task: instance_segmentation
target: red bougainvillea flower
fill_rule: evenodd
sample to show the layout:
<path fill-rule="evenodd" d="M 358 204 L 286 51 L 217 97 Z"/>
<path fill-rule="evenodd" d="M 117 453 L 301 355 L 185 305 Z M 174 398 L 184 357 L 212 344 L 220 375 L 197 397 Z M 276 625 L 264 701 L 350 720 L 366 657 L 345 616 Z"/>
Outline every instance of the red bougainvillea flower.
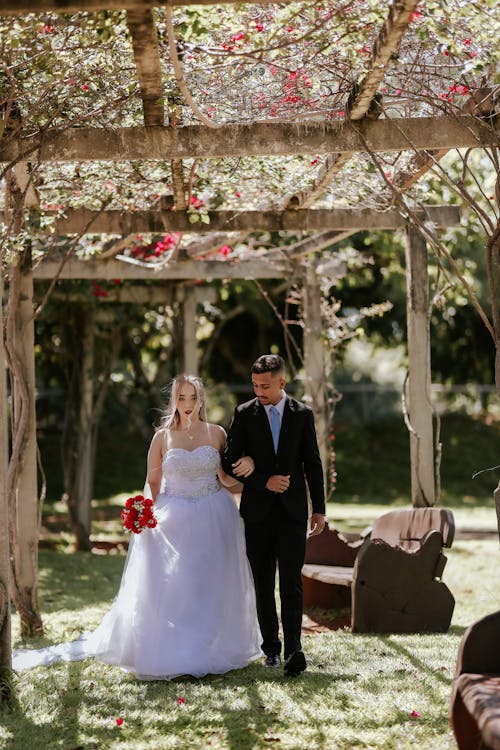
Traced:
<path fill-rule="evenodd" d="M 459 95 L 466 95 L 470 93 L 470 90 L 468 86 L 456 84 L 452 86 L 451 86 L 449 90 L 450 93 L 455 93 Z"/>
<path fill-rule="evenodd" d="M 410 14 L 410 22 L 412 22 L 420 18 L 422 18 L 423 14 L 422 13 L 418 11 L 415 11 Z"/>
<path fill-rule="evenodd" d="M 193 208 L 198 209 L 204 206 L 203 200 L 199 199 L 196 195 L 192 194 L 190 200 L 190 204 Z"/>
<path fill-rule="evenodd" d="M 81 87 L 81 88 L 84 92 L 89 91 L 89 86 L 87 84 L 83 84 Z"/>
<path fill-rule="evenodd" d="M 224 245 L 219 248 L 218 253 L 226 257 L 232 252 L 232 248 L 230 246 Z"/>
<path fill-rule="evenodd" d="M 123 725 L 123 721 L 124 721 L 122 717 L 117 717 L 115 721 L 116 721 L 116 725 L 119 726 Z"/>
<path fill-rule="evenodd" d="M 257 21 L 255 23 L 256 29 L 258 32 L 262 32 L 264 28 L 263 24 L 261 22 Z"/>
<path fill-rule="evenodd" d="M 108 296 L 108 293 L 101 285 L 97 284 L 93 284 L 91 294 L 96 298 L 104 298 Z"/>

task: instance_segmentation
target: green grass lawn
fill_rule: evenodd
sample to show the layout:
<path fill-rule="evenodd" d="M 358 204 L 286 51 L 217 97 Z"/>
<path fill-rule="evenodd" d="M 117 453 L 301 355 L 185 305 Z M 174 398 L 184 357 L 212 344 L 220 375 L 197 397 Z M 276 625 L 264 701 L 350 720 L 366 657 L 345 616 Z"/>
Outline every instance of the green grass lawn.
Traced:
<path fill-rule="evenodd" d="M 460 638 L 468 623 L 500 607 L 499 538 L 458 540 L 449 552 L 445 578 L 457 601 L 450 632 L 437 635 L 352 635 L 349 629 L 305 635 L 304 644 L 310 669 L 297 680 L 285 680 L 280 670 L 266 670 L 258 663 L 233 673 L 196 680 L 189 678 L 166 682 L 142 682 L 116 668 L 92 661 L 65 663 L 20 673 L 15 677 L 18 705 L 0 717 L 0 747 L 14 750 L 119 748 L 123 750 L 186 748 L 213 750 L 251 750 L 276 746 L 289 750 L 318 749 L 382 748 L 386 750 L 447 750 L 455 747 L 447 716 L 451 682 Z M 44 550 L 40 553 L 40 589 L 46 636 L 29 642 L 34 647 L 70 639 L 97 625 L 117 590 L 124 559 L 122 555 L 73 554 Z M 329 506 L 329 517 L 343 529 L 365 527 L 382 509 L 377 505 L 336 505 Z M 478 510 L 484 525 L 494 528 L 494 507 L 473 509 L 459 508 L 465 526 L 477 525 L 474 516 Z M 14 645 L 20 646 L 18 622 L 13 616 Z M 121 727 L 115 723 L 118 717 L 124 719 Z"/>

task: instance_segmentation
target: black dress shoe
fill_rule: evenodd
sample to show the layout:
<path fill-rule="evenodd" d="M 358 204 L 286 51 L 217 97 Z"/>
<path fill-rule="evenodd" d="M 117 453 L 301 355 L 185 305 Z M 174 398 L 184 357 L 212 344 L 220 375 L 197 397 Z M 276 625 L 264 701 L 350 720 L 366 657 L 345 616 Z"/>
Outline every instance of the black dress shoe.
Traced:
<path fill-rule="evenodd" d="M 284 672 L 285 676 L 293 677 L 297 676 L 305 670 L 307 665 L 305 657 L 302 651 L 296 651 L 291 654 L 286 660 L 284 666 Z"/>
<path fill-rule="evenodd" d="M 266 656 L 265 660 L 264 661 L 264 666 L 267 667 L 279 667 L 281 663 L 281 660 L 279 655 L 274 655 L 270 656 Z"/>

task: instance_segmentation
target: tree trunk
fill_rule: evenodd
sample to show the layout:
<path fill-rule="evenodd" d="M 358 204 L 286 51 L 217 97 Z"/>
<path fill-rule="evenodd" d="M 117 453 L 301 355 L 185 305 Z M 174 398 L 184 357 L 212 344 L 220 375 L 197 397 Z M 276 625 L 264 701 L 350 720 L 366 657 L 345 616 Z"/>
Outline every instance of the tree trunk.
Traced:
<path fill-rule="evenodd" d="M 411 488 L 412 505 L 416 507 L 432 506 L 436 503 L 434 464 L 433 426 L 433 411 L 431 401 L 431 387 L 428 272 L 427 271 L 427 253 L 425 241 L 416 230 L 410 227 L 407 231 L 406 244 L 407 311 L 407 323 L 409 386 L 409 416 L 411 427 L 410 438 Z"/>
<path fill-rule="evenodd" d="M 68 505 L 76 549 L 89 551 L 91 547 L 90 537 L 91 527 L 91 500 L 93 484 L 94 464 L 93 435 L 93 418 L 94 396 L 93 392 L 94 372 L 94 318 L 92 310 L 84 309 L 79 328 L 79 347 L 80 357 L 72 364 L 79 369 L 78 376 L 78 397 L 76 429 L 76 454 L 74 462 L 73 473 L 74 478 L 68 494 Z"/>
<path fill-rule="evenodd" d="M 3 277 L 0 272 L 0 706 L 11 698 L 10 683 L 10 677 L 12 665 L 11 646 L 10 600 L 9 596 L 10 584 L 10 568 L 8 510 L 8 500 L 6 480 L 8 461 L 7 400 L 5 370 L 4 332 L 3 327 Z"/>

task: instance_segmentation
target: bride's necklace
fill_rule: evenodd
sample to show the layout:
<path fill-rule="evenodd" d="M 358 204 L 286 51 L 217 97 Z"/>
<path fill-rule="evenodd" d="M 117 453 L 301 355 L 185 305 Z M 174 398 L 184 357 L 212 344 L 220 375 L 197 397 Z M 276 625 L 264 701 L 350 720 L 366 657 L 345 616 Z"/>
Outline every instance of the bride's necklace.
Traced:
<path fill-rule="evenodd" d="M 193 441 L 195 436 L 194 434 L 190 434 L 190 432 L 196 430 L 196 424 L 194 424 L 189 427 L 185 428 L 181 428 L 180 431 L 184 433 L 188 440 Z"/>

